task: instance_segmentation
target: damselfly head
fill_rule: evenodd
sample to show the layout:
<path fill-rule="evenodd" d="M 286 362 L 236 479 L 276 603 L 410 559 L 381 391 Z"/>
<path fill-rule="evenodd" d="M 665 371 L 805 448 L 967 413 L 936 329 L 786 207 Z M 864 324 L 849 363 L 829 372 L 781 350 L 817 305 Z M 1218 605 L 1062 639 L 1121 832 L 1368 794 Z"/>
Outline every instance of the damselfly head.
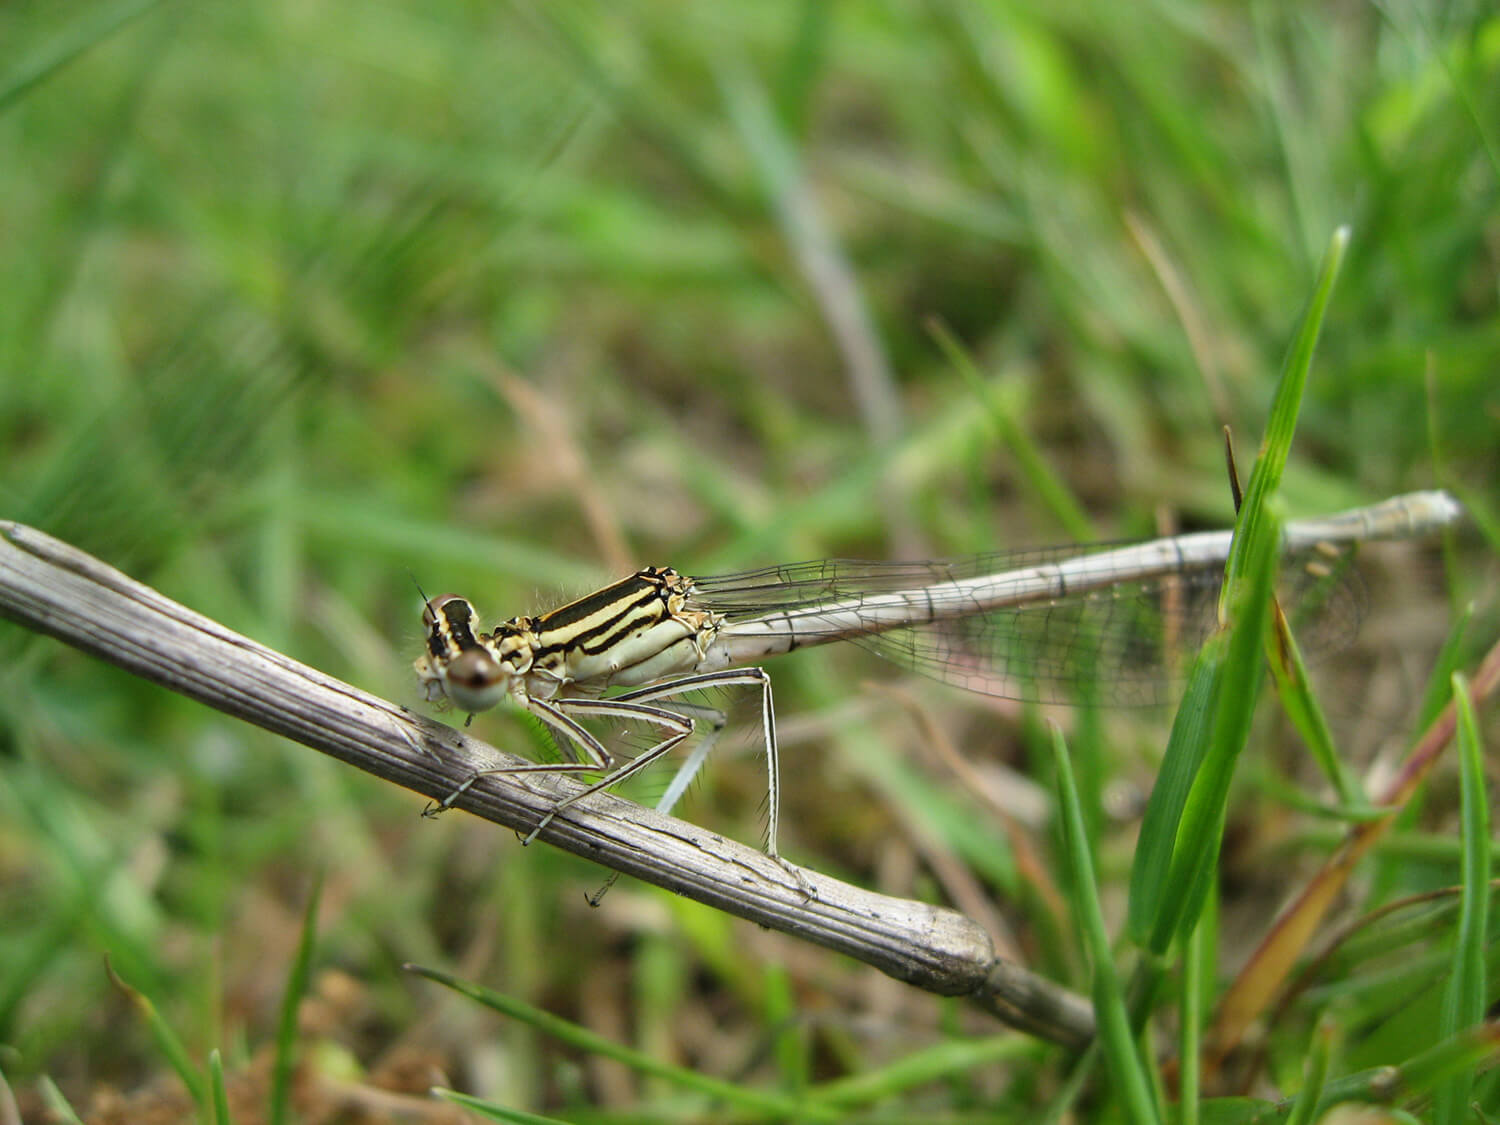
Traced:
<path fill-rule="evenodd" d="M 478 616 L 471 603 L 462 597 L 452 594 L 425 600 L 423 615 L 427 652 L 415 662 L 415 669 L 424 686 L 428 700 L 433 702 L 446 698 L 460 709 L 472 713 L 493 708 L 508 694 L 513 674 L 490 650 L 478 631 Z"/>

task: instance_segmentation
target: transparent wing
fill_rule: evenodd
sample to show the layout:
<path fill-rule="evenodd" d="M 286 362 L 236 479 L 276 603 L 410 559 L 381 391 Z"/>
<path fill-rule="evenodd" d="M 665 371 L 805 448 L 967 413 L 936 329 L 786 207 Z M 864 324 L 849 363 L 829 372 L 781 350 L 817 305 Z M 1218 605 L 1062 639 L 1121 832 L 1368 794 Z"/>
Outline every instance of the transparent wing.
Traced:
<path fill-rule="evenodd" d="M 901 666 L 971 691 L 1008 698 L 1046 702 L 1076 702 L 1086 694 L 1111 705 L 1147 705 L 1165 701 L 1191 656 L 1217 626 L 1217 603 L 1223 568 L 1221 561 L 1142 579 L 1123 574 L 1109 586 L 1035 604 L 850 635 L 846 625 L 832 623 L 825 608 L 836 603 L 846 613 L 863 598 L 900 591 L 932 589 L 939 598 L 944 584 L 1062 561 L 1123 546 L 1109 543 L 1080 547 L 1026 549 L 937 562 L 877 563 L 854 560 L 818 560 L 693 580 L 698 600 L 732 621 L 775 614 L 789 618 L 802 646 L 841 636 Z M 1305 653 L 1314 658 L 1346 646 L 1355 637 L 1364 607 L 1364 590 L 1347 550 L 1335 553 L 1325 546 L 1286 558 L 1278 593 Z"/>

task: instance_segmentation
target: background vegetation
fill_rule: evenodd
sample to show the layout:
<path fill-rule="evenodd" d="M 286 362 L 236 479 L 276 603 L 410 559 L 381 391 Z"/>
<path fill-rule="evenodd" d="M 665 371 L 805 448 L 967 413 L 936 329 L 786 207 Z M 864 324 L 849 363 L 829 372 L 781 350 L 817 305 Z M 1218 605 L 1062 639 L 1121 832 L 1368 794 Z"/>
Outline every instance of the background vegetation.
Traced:
<path fill-rule="evenodd" d="M 1308 515 L 1440 483 L 1462 494 L 1478 527 L 1438 571 L 1432 550 L 1387 551 L 1371 565 L 1371 611 L 1352 665 L 1329 668 L 1325 697 L 1354 768 L 1391 763 L 1407 738 L 1452 605 L 1480 598 L 1474 645 L 1492 640 L 1500 372 L 1500 23 L 1488 5 L 1459 3 L 1030 5 L 974 0 L 808 3 L 47 3 L 23 0 L 0 9 L 0 512 L 41 527 L 267 644 L 414 707 L 419 601 L 411 586 L 468 592 L 496 617 L 536 609 L 649 561 L 705 572 L 829 554 L 906 557 L 1229 522 L 1219 425 L 1232 424 L 1248 464 L 1285 353 L 1334 227 L 1352 226 L 1283 490 L 1289 510 Z M 652 889 L 620 884 L 597 912 L 583 904 L 603 873 L 461 815 L 422 822 L 420 800 L 0 623 L 0 1066 L 30 1121 L 50 1091 L 120 1121 L 183 1114 L 163 1049 L 102 962 L 149 998 L 197 1065 L 220 1049 L 239 1122 L 261 1119 L 280 1003 L 315 879 L 323 878 L 296 1093 L 304 1119 L 389 1120 L 436 1082 L 570 1120 L 725 1120 L 726 1107 L 491 1014 L 399 971 L 404 960 L 447 968 L 645 1051 L 754 1091 L 809 1092 L 843 1081 L 853 1117 L 1003 1121 L 1069 1105 L 1068 1060 L 969 1011 Z M 866 682 L 896 675 L 852 654 L 810 653 L 775 669 L 789 765 L 782 847 L 794 860 L 891 893 L 950 901 L 981 917 L 1033 967 L 1086 993 L 1089 976 L 1050 816 L 1050 752 L 1033 715 L 903 680 L 910 703 Z M 1334 1074 L 1407 1059 L 1433 1044 L 1432 1025 L 1391 1010 L 1447 973 L 1452 913 L 1379 926 L 1274 1020 L 1251 1090 L 1294 1092 L 1318 1013 L 1332 1012 Z M 1342 826 L 1306 806 L 1327 796 L 1297 743 L 1270 717 L 1243 761 L 1220 872 L 1220 970 L 1233 972 L 1297 877 L 1329 854 Z M 1139 810 L 1161 756 L 1163 716 L 1126 713 L 1070 733 L 1106 914 L 1118 929 Z M 1445 764 L 1422 806 L 1355 879 L 1344 917 L 1459 878 L 1458 782 Z M 713 764 L 684 814 L 745 841 L 757 837 L 762 765 L 732 754 Z M 926 716 L 957 742 L 1011 822 L 927 752 Z M 902 1080 L 916 1053 L 968 1039 L 994 1049 Z M 525 726 L 497 715 L 478 730 L 500 746 L 528 746 Z M 1087 1117 L 1111 1100 L 1099 1088 L 1076 1107 Z M 1500 1113 L 1494 1082 L 1475 1095 Z"/>

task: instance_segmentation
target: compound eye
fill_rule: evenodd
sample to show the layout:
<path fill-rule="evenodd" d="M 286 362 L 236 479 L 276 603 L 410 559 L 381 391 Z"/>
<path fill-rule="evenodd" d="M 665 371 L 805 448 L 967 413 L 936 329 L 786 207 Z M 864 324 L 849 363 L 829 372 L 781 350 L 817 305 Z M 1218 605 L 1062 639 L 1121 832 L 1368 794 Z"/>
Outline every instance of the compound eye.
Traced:
<path fill-rule="evenodd" d="M 483 711 L 495 706 L 506 696 L 511 674 L 482 647 L 463 651 L 448 662 L 443 672 L 447 694 L 458 707 L 471 713 Z"/>
<path fill-rule="evenodd" d="M 501 666 L 484 649 L 473 649 L 461 653 L 448 663 L 447 675 L 450 682 L 470 691 L 483 690 L 500 680 L 505 674 Z"/>
<path fill-rule="evenodd" d="M 471 621 L 475 615 L 472 604 L 462 597 L 454 594 L 445 594 L 427 601 L 424 606 L 422 618 L 425 626 L 429 628 L 435 625 L 440 618 L 447 621 Z"/>

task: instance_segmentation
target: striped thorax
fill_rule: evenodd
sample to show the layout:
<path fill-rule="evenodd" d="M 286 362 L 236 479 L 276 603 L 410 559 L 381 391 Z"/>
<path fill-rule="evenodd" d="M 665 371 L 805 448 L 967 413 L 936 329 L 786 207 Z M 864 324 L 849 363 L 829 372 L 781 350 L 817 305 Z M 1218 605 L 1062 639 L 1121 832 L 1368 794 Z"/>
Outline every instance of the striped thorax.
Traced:
<path fill-rule="evenodd" d="M 528 699 L 553 700 L 565 691 L 571 696 L 596 696 L 610 687 L 643 685 L 698 669 L 722 622 L 722 615 L 686 606 L 693 589 L 691 580 L 670 568 L 648 567 L 621 581 L 543 615 L 513 618 L 488 633 L 480 632 L 473 604 L 453 594 L 430 600 L 424 611 L 428 651 L 414 665 L 431 702 L 445 697 L 469 713 L 486 710 L 509 698 L 524 706 Z"/>

